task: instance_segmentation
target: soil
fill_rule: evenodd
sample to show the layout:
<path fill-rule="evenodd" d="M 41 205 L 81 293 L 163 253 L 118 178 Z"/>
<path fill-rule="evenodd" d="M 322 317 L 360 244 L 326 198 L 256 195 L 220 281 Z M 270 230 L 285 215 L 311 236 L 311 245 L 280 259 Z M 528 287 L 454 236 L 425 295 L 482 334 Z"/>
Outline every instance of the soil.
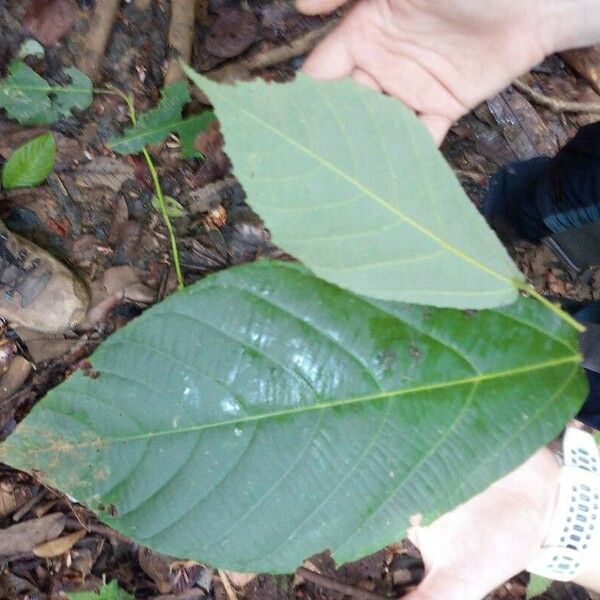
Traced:
<path fill-rule="evenodd" d="M 29 330 L 5 328 L 0 335 L 15 344 L 4 370 L 16 360 L 11 381 L 3 379 L 0 394 L 0 440 L 5 439 L 36 402 L 72 370 L 85 365 L 85 359 L 104 338 L 176 289 L 165 226 L 152 204 L 153 191 L 149 174 L 140 158 L 114 156 L 104 144 L 128 123 L 124 105 L 113 96 L 98 95 L 90 108 L 53 126 L 60 147 L 57 168 L 44 187 L 3 194 L 0 216 L 12 228 L 55 254 L 83 279 L 91 291 L 93 307 L 85 327 L 68 335 L 43 335 Z M 137 598 L 232 600 L 231 588 L 241 600 L 341 599 L 353 597 L 308 582 L 299 575 L 286 577 L 259 576 L 248 582 L 238 574 L 217 572 L 196 562 L 158 555 L 128 540 L 98 522 L 90 512 L 24 474 L 0 465 L 0 530 L 22 524 L 26 535 L 47 535 L 46 540 L 85 526 L 85 535 L 53 558 L 40 558 L 27 550 L 0 557 L 0 599 L 52 600 L 65 597 L 64 591 L 96 590 L 103 578 L 114 579 Z M 217 131 L 197 140 L 207 159 L 181 160 L 176 139 L 151 148 L 166 192 L 184 205 L 185 215 L 174 220 L 186 283 L 223 268 L 265 256 L 283 256 L 270 242 L 269 233 L 244 200 L 243 191 L 230 172 Z M 238 1 L 199 1 L 191 62 L 197 70 L 232 77 L 252 74 L 278 80 L 289 79 L 302 64 L 303 55 L 329 25 L 323 18 L 299 16 L 285 0 L 249 0 L 243 12 Z M 525 93 L 511 87 L 483 104 L 453 127 L 442 149 L 473 202 L 478 205 L 493 174 L 508 162 L 555 153 L 583 125 L 595 120 L 594 115 L 561 113 L 538 106 Z M 99 84 L 114 86 L 133 94 L 139 111 L 156 104 L 170 57 L 167 39 L 171 10 L 169 0 L 133 0 L 122 3 L 100 67 Z M 36 32 L 48 44 L 44 58 L 27 58 L 29 65 L 46 78 L 58 80 L 63 67 L 74 65 L 89 39 L 93 0 L 18 3 L 0 0 L 0 75 L 25 38 Z M 358 589 L 398 598 L 413 587 L 424 574 L 418 551 L 405 541 L 364 559 L 337 569 L 326 554 L 311 558 L 309 567 Z M 562 299 L 585 300 L 600 298 L 600 276 L 592 271 L 583 275 L 569 271 L 548 248 L 510 239 L 507 244 L 516 262 L 540 292 Z M 553 97 L 585 102 L 600 102 L 599 91 L 587 54 L 551 57 L 522 79 Z M 0 155 L 5 159 L 14 147 L 40 132 L 40 128 L 25 128 L 0 116 Z M 496 590 L 489 599 L 524 599 L 527 581 L 525 572 Z M 584 589 L 556 583 L 545 599 L 590 599 Z M 39 6 L 60 4 L 60 16 L 52 29 L 35 30 L 50 19 Z M 53 515 L 46 531 L 39 532 L 40 518 Z"/>

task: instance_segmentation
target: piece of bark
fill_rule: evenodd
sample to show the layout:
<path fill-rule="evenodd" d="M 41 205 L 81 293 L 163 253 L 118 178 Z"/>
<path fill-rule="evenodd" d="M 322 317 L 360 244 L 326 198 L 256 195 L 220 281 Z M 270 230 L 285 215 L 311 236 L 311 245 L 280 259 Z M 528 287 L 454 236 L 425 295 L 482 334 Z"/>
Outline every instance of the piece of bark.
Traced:
<path fill-rule="evenodd" d="M 491 98 L 486 102 L 489 108 L 501 130 L 504 137 L 516 155 L 518 160 L 526 160 L 537 156 L 537 151 L 519 121 L 518 115 L 515 114 L 504 96 L 500 94 Z"/>
<path fill-rule="evenodd" d="M 100 73 L 100 68 L 103 61 L 105 52 L 110 36 L 119 8 L 120 0 L 103 0 L 96 3 L 93 15 L 90 24 L 89 34 L 86 38 L 86 47 L 82 54 L 77 61 L 77 66 L 89 76 L 93 82 L 97 80 Z"/>
<path fill-rule="evenodd" d="M 546 123 L 528 100 L 520 93 L 513 89 L 509 89 L 501 94 L 524 133 L 536 152 L 540 156 L 553 156 L 558 152 L 559 148 L 557 141 Z"/>
<path fill-rule="evenodd" d="M 57 538 L 62 532 L 64 528 L 66 519 L 65 515 L 58 513 L 54 513 L 38 519 L 32 519 L 9 527 L 0 531 L 0 556 L 8 556 L 32 552 L 34 547 L 47 541 Z"/>
<path fill-rule="evenodd" d="M 57 43 L 68 33 L 75 23 L 75 7 L 72 0 L 31 0 L 24 18 L 23 25 L 26 30 L 34 37 L 43 44 L 47 46 L 53 46 Z"/>
<path fill-rule="evenodd" d="M 171 0 L 171 20 L 168 41 L 171 50 L 175 55 L 170 59 L 165 78 L 165 85 L 186 78 L 179 64 L 180 57 L 185 62 L 189 64 L 191 60 L 195 20 L 195 0 Z"/>

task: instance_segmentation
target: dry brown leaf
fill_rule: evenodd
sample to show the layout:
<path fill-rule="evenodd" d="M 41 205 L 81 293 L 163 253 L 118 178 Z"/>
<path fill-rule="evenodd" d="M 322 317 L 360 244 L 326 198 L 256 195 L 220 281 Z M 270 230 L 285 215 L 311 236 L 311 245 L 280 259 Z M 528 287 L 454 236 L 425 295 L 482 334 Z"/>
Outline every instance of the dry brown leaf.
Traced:
<path fill-rule="evenodd" d="M 239 589 L 242 589 L 257 577 L 257 575 L 253 573 L 245 573 L 230 571 L 225 571 L 229 580 L 233 585 Z"/>
<path fill-rule="evenodd" d="M 258 32 L 258 22 L 252 12 L 241 8 L 224 9 L 211 28 L 205 40 L 205 48 L 211 54 L 220 58 L 233 58 L 245 51 L 255 40 Z"/>
<path fill-rule="evenodd" d="M 90 162 L 82 166 L 73 173 L 78 184 L 88 188 L 103 187 L 109 188 L 116 192 L 120 190 L 124 182 L 135 177 L 135 170 L 133 166 L 127 162 L 120 159 L 100 156 L 95 158 Z"/>
<path fill-rule="evenodd" d="M 31 0 L 28 7 L 24 20 L 24 27 L 43 44 L 47 46 L 51 46 L 55 44 L 71 29 L 75 22 L 75 8 L 71 0 Z"/>
<path fill-rule="evenodd" d="M 596 92 L 600 94 L 600 45 L 589 48 L 571 50 L 561 53 L 561 56 L 570 67 L 589 82 Z"/>
<path fill-rule="evenodd" d="M 33 548 L 33 554 L 42 558 L 51 558 L 62 555 L 70 551 L 75 544 L 85 536 L 86 532 L 85 530 L 80 530 L 48 542 L 39 545 Z"/>
<path fill-rule="evenodd" d="M 16 356 L 13 359 L 7 371 L 2 377 L 0 381 L 0 401 L 5 400 L 11 396 L 21 388 L 31 373 L 32 367 L 28 360 L 21 356 Z M 0 499 L 0 515 L 2 512 L 2 502 Z"/>
<path fill-rule="evenodd" d="M 141 569 L 153 580 L 161 594 L 166 594 L 172 591 L 172 586 L 170 582 L 170 574 L 171 572 L 170 565 L 172 561 L 169 557 L 155 553 L 145 547 L 140 547 L 138 551 L 138 559 Z"/>
<path fill-rule="evenodd" d="M 17 554 L 32 552 L 33 548 L 49 540 L 57 538 L 62 532 L 64 528 L 66 520 L 65 515 L 58 513 L 54 513 L 38 519 L 32 519 L 9 527 L 0 531 L 0 556 L 9 556 Z"/>
<path fill-rule="evenodd" d="M 28 487 L 14 486 L 8 482 L 2 482 L 0 485 L 0 518 L 10 515 L 26 503 L 31 497 L 31 493 Z"/>

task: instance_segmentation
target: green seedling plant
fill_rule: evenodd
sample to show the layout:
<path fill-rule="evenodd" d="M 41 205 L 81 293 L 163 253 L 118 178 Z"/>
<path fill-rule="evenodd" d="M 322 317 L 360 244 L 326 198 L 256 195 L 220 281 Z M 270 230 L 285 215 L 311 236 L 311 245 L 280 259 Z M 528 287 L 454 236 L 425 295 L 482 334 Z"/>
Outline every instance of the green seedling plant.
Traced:
<path fill-rule="evenodd" d="M 303 76 L 284 86 L 257 81 L 222 87 L 187 69 L 188 75 L 212 100 L 236 174 L 248 194 L 248 200 L 273 233 L 274 241 L 305 264 L 264 260 L 216 273 L 172 295 L 108 338 L 89 359 L 99 377 L 91 378 L 78 370 L 41 400 L 0 449 L 0 461 L 31 472 L 95 510 L 101 520 L 157 552 L 191 558 L 234 571 L 290 573 L 308 557 L 327 548 L 339 563 L 357 559 L 401 538 L 415 515 L 425 524 L 486 488 L 558 434 L 583 403 L 587 391 L 578 346 L 579 324 L 530 288 L 465 194 L 418 119 L 396 101 L 349 81 L 316 83 Z M 134 130 L 124 133 L 123 152 L 134 143 L 153 143 L 128 100 Z M 168 218 L 165 198 L 152 165 L 158 203 Z"/>
<path fill-rule="evenodd" d="M 49 132 L 35 137 L 18 148 L 10 155 L 2 170 L 2 187 L 6 190 L 17 188 L 36 186 L 44 182 L 53 169 L 56 156 L 56 143 L 53 134 Z"/>
<path fill-rule="evenodd" d="M 99 592 L 74 592 L 65 594 L 69 600 L 134 600 L 134 597 L 123 590 L 119 587 L 117 581 L 113 580 L 112 582 L 103 585 Z"/>
<path fill-rule="evenodd" d="M 132 97 L 119 90 L 110 88 L 93 88 L 90 79 L 81 71 L 73 67 L 64 70 L 64 76 L 71 81 L 66 85 L 57 85 L 49 83 L 22 61 L 14 60 L 9 67 L 9 74 L 0 84 L 0 107 L 6 111 L 7 115 L 25 125 L 52 124 L 62 117 L 69 116 L 73 110 L 84 110 L 91 104 L 94 94 L 115 94 L 121 97 L 127 106 L 132 126 L 124 132 L 122 137 L 112 139 L 109 143 L 110 148 L 120 154 L 142 154 L 150 172 L 155 193 L 153 204 L 162 215 L 168 232 L 174 268 L 180 290 L 184 284 L 175 232 L 170 218 L 177 215 L 177 201 L 165 197 L 154 162 L 146 146 L 161 142 L 172 133 L 178 133 L 184 158 L 197 158 L 202 156 L 194 147 L 193 143 L 196 136 L 215 118 L 211 111 L 185 118 L 182 115 L 183 106 L 191 100 L 185 82 L 176 82 L 164 88 L 162 98 L 157 107 L 138 117 Z M 42 141 L 22 152 L 36 152 L 40 160 L 50 157 L 50 150 L 42 147 Z M 4 172 L 9 184 L 13 183 L 22 184 L 14 179 L 16 171 L 7 165 Z M 26 55 L 38 51 L 36 45 L 23 45 L 20 55 L 21 59 Z"/>

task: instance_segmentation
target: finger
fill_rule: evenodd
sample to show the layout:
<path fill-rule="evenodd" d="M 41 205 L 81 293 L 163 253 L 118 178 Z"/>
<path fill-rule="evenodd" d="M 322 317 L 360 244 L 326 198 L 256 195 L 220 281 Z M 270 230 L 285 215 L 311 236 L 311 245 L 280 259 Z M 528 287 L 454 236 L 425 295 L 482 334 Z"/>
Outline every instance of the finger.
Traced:
<path fill-rule="evenodd" d="M 429 131 L 438 147 L 441 145 L 449 130 L 453 123 L 450 118 L 442 116 L 429 114 L 423 114 L 418 116 L 419 118 Z"/>
<path fill-rule="evenodd" d="M 355 62 L 348 46 L 348 37 L 345 32 L 344 23 L 334 30 L 319 43 L 309 56 L 304 65 L 303 71 L 315 79 L 326 80 L 339 79 L 350 75 L 354 72 Z"/>
<path fill-rule="evenodd" d="M 368 87 L 376 91 L 381 92 L 382 88 L 375 78 L 368 73 L 361 69 L 357 68 L 352 72 L 352 78 L 359 83 Z"/>
<path fill-rule="evenodd" d="M 312 15 L 329 13 L 345 4 L 346 0 L 296 0 L 296 6 L 299 11 L 306 14 Z"/>

